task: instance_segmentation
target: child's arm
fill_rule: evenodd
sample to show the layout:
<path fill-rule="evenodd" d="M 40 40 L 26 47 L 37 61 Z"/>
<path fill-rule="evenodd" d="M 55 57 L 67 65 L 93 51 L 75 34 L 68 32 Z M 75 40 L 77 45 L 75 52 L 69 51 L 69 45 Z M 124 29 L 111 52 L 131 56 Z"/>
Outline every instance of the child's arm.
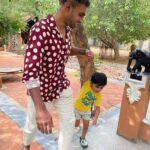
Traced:
<path fill-rule="evenodd" d="M 100 107 L 98 106 L 96 106 L 95 117 L 94 115 L 93 121 L 93 125 L 96 125 L 98 117 L 99 117 L 100 111 Z"/>

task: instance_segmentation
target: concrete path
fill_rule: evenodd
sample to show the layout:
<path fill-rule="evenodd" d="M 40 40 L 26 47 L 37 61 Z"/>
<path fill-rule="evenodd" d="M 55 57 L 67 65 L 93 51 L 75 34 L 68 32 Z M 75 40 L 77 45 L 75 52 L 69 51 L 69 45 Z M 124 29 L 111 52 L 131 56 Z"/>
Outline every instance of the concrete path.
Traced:
<path fill-rule="evenodd" d="M 87 150 L 128 150 L 126 149 L 134 150 L 146 150 L 150 149 L 150 145 L 141 141 L 133 142 L 130 141 L 116 134 L 118 121 L 118 117 L 120 109 L 119 105 L 117 106 L 112 108 L 106 113 L 102 113 L 100 117 L 99 116 L 98 124 L 95 126 L 90 125 L 89 131 L 87 135 L 87 139 L 89 143 L 89 148 L 88 146 Z M 0 93 L 0 110 L 14 122 L 15 122 L 18 127 L 18 128 L 22 128 L 25 122 L 25 111 L 12 99 L 5 94 L 1 92 Z M 39 131 L 36 135 L 36 139 L 35 140 L 43 149 L 48 150 L 57 150 L 57 132 L 53 134 L 47 135 L 41 134 Z M 80 131 L 74 133 L 72 141 L 72 150 L 79 150 L 83 149 L 80 146 L 79 142 L 79 138 L 81 134 L 81 130 L 78 130 Z M 15 148 L 11 146 L 11 147 L 8 148 L 12 150 Z M 9 132 L 9 127 L 8 129 L 8 134 Z M 11 137 L 14 138 L 18 138 L 16 137 Z M 9 141 L 7 141 L 8 145 Z"/>
<path fill-rule="evenodd" d="M 140 141 L 134 143 L 123 138 L 117 135 L 116 132 L 118 121 L 119 109 L 120 109 L 119 105 L 122 99 L 122 95 L 124 86 L 124 84 L 115 80 L 110 80 L 106 88 L 104 88 L 102 95 L 103 96 L 102 100 L 101 115 L 98 122 L 97 126 L 90 126 L 89 133 L 88 131 L 87 139 L 89 143 L 89 148 L 86 150 L 125 150 L 129 149 L 134 150 L 146 150 L 150 149 L 150 145 Z M 26 89 L 24 85 L 21 81 L 21 75 L 17 76 L 13 75 L 7 75 L 2 77 L 3 79 L 3 86 L 0 90 L 0 146 L 0 150 L 20 150 L 22 142 L 22 128 L 25 122 L 26 100 Z M 55 131 L 53 134 L 48 135 L 44 135 L 39 132 L 37 133 L 36 138 L 31 147 L 32 150 L 57 150 L 57 130 L 59 128 L 56 110 L 51 110 L 52 115 L 53 115 Z M 0 52 L 0 67 L 6 67 L 11 65 L 13 67 L 23 67 L 23 56 L 19 56 L 11 53 Z M 70 68 L 71 69 L 66 68 L 67 75 L 71 82 L 71 86 L 74 92 L 74 99 L 79 95 L 80 85 L 78 73 Z M 79 143 L 79 137 L 82 131 L 78 131 L 78 132 L 74 134 L 72 144 L 72 150 L 81 150 Z"/>

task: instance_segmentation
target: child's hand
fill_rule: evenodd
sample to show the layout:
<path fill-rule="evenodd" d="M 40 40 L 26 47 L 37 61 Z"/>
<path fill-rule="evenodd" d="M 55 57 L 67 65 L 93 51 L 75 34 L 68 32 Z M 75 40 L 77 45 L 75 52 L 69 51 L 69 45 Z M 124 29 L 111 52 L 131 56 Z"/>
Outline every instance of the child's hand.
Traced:
<path fill-rule="evenodd" d="M 96 125 L 97 123 L 97 119 L 93 118 L 93 125 Z"/>

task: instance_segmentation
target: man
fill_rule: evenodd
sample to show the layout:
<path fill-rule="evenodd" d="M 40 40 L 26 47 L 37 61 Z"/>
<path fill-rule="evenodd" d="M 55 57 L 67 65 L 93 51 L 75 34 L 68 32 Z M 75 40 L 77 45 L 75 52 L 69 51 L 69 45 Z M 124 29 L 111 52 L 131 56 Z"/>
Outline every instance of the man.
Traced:
<path fill-rule="evenodd" d="M 67 62 L 69 55 L 87 55 L 87 57 L 92 58 L 93 54 L 91 51 L 83 49 L 73 48 L 71 46 L 70 28 L 74 28 L 77 23 L 82 23 L 86 12 L 87 8 L 90 4 L 89 0 L 59 0 L 61 5 L 59 10 L 53 15 L 48 15 L 48 17 L 37 22 L 31 29 L 28 41 L 26 52 L 24 68 L 23 80 L 27 86 L 28 92 L 28 101 L 27 116 L 26 123 L 24 129 L 23 150 L 30 150 L 30 145 L 34 137 L 37 128 L 43 133 L 47 134 L 51 131 L 52 125 L 52 115 L 48 112 L 48 108 L 52 105 L 54 106 L 58 114 L 59 120 L 60 134 L 59 132 L 58 149 L 61 150 L 69 150 L 71 149 L 70 145 L 72 136 L 72 132 L 74 125 L 74 119 L 72 93 L 69 80 L 67 79 L 64 71 L 66 62 Z"/>

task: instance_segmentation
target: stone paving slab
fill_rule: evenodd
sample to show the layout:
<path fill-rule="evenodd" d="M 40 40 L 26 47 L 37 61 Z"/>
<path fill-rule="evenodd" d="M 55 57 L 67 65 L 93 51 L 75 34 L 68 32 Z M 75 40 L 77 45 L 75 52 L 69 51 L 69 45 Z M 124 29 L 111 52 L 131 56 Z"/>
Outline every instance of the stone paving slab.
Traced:
<path fill-rule="evenodd" d="M 86 150 L 148 150 L 150 149 L 150 145 L 146 143 L 141 141 L 133 142 L 126 139 L 116 134 L 118 122 L 119 110 L 117 114 L 116 114 L 112 117 L 108 119 L 105 119 L 105 115 L 104 118 L 103 116 L 101 122 L 98 126 L 94 127 L 91 127 L 87 137 L 89 144 L 89 148 Z M 82 148 L 78 147 L 77 149 L 77 145 L 79 142 L 76 143 L 76 148 L 72 149 L 75 150 L 79 150 Z"/>
<path fill-rule="evenodd" d="M 25 118 L 25 113 L 24 109 L 20 104 L 16 103 L 13 99 L 9 97 L 5 94 L 1 92 L 0 93 L 0 149 L 3 150 L 19 150 L 21 149 L 22 141 L 22 127 L 24 126 Z M 41 147 L 34 142 L 33 141 L 32 148 L 35 148 L 36 146 L 36 150 L 42 150 Z"/>
<path fill-rule="evenodd" d="M 0 112 L 2 112 L 17 124 L 18 127 L 22 129 L 23 128 L 25 123 L 26 115 L 25 111 L 20 107 L 19 108 L 19 104 L 16 103 L 13 99 L 9 97 L 5 94 L 1 92 L 0 93 Z M 35 139 L 38 144 L 39 142 L 41 146 L 46 149 L 49 147 L 51 147 L 51 148 L 55 146 L 56 147 L 57 147 L 57 143 L 56 138 L 57 138 L 55 134 L 46 135 L 42 134 L 39 131 L 36 135 L 36 139 Z"/>
<path fill-rule="evenodd" d="M 124 150 L 131 149 L 135 146 L 134 150 L 142 150 L 146 147 L 144 150 L 150 149 L 149 145 L 142 142 L 141 141 L 135 144 L 117 135 L 116 132 L 119 110 L 120 106 L 115 104 L 119 104 L 121 102 L 124 85 L 125 84 L 121 81 L 109 79 L 108 85 L 104 89 L 102 95 L 102 105 L 101 109 L 102 113 L 97 126 L 90 126 L 90 129 L 87 138 L 89 142 L 89 146 L 88 150 Z M 0 150 L 14 150 L 18 150 L 21 145 L 22 139 L 22 128 L 24 124 L 25 119 L 26 97 L 26 89 L 24 85 L 21 81 L 21 78 L 14 76 L 8 76 L 10 77 L 4 76 L 4 82 L 3 87 L 0 94 L 0 120 L 5 120 L 0 122 Z M 34 141 L 30 149 L 35 150 L 43 150 L 41 149 L 50 150 L 57 150 L 57 139 L 56 141 L 57 133 L 47 136 L 49 137 L 43 135 L 37 132 L 36 143 Z M 0 63 L 0 67 L 9 67 L 10 65 L 16 67 L 23 67 L 23 56 L 11 55 L 11 53 L 0 53 L 0 57 L 1 59 Z M 79 77 L 75 76 L 76 71 L 70 71 L 72 70 L 66 69 L 67 75 L 71 82 L 71 86 L 73 90 L 75 99 L 77 97 L 80 89 Z M 79 144 L 79 137 L 81 131 L 73 135 L 73 141 L 72 145 L 74 147 L 70 150 L 80 150 L 81 148 Z M 54 113 L 54 118 L 57 119 Z M 11 145 L 15 145 L 12 148 Z M 16 132 L 11 132 L 12 130 Z M 72 67 L 72 64 L 69 65 Z M 9 138 L 6 136 L 9 135 Z M 36 144 L 38 143 L 41 145 Z M 55 126 L 58 127 L 58 125 Z"/>
<path fill-rule="evenodd" d="M 87 135 L 87 139 L 89 143 L 89 148 L 88 146 L 87 150 L 129 150 L 127 149 L 134 150 L 146 150 L 150 149 L 150 145 L 142 141 L 132 142 L 116 134 L 118 122 L 118 118 L 120 109 L 120 105 L 117 105 L 106 112 L 101 114 L 98 120 L 98 124 L 95 126 L 90 125 L 88 134 Z M 14 121 L 17 125 L 19 129 L 17 130 L 19 130 L 23 127 L 25 120 L 25 114 L 24 110 L 15 103 L 14 100 L 9 97 L 5 94 L 1 92 L 0 93 L 0 112 L 2 112 Z M 48 150 L 57 150 L 57 133 L 48 135 L 40 134 L 42 133 L 38 132 L 35 139 L 38 144 L 40 144 L 43 149 Z M 81 134 L 81 130 L 80 130 L 74 134 L 72 142 L 72 150 L 82 150 L 79 143 L 79 138 Z"/>
<path fill-rule="evenodd" d="M 16 75 L 10 76 L 4 76 L 3 79 L 4 83 L 2 89 L 0 89 L 6 96 L 2 101 L 4 106 L 1 108 L 0 106 L 0 110 L 5 108 L 6 123 L 8 120 L 8 115 L 11 115 L 9 118 L 10 122 L 13 122 L 12 128 L 16 128 L 17 133 L 15 134 L 13 133 L 9 133 L 10 137 L 14 140 L 15 135 L 21 135 L 15 138 L 19 138 L 18 141 L 19 141 L 18 146 L 19 147 L 21 146 L 22 138 L 22 133 L 21 126 L 22 128 L 25 120 L 25 111 L 27 103 L 26 102 L 26 89 L 24 84 L 22 83 L 21 78 L 21 74 L 18 75 L 20 76 L 14 76 Z M 103 97 L 101 111 L 106 111 L 111 107 L 120 102 L 122 96 L 123 86 L 124 85 L 118 85 L 115 83 L 108 83 L 107 87 L 103 90 Z M 9 66 L 16 67 L 23 67 L 23 56 L 13 55 L 10 53 L 0 53 L 0 57 L 1 59 L 0 63 L 0 67 L 4 67 L 2 66 L 9 67 Z M 68 69 L 67 67 L 66 70 L 67 75 L 71 82 L 71 86 L 73 90 L 74 95 L 74 99 L 77 97 L 80 90 L 80 83 L 79 76 L 77 72 L 77 71 L 72 68 Z M 7 140 L 10 142 L 4 142 L 0 143 L 0 147 L 8 147 L 8 145 L 12 145 L 12 141 L 8 140 L 6 137 L 8 130 L 3 130 L 6 131 L 0 134 L 0 139 L 3 139 L 4 136 L 6 141 Z M 49 146 L 49 142 L 43 142 L 46 140 L 40 135 L 39 135 L 36 142 L 41 141 L 41 147 L 46 147 L 47 150 Z M 52 115 L 54 120 L 54 124 L 55 128 L 58 128 L 58 124 L 57 115 L 55 111 L 52 111 Z M 9 124 L 1 124 L 1 121 L 0 123 L 2 129 L 9 128 Z M 34 146 L 35 148 L 36 146 L 36 150 L 41 150 L 40 146 L 36 145 L 38 144 L 33 143 L 33 149 L 35 150 Z M 50 138 L 52 138 L 53 147 L 56 147 L 57 145 L 56 141 L 53 141 L 54 137 L 53 139 L 50 135 Z M 11 150 L 17 150 L 18 148 L 11 147 L 13 148 L 8 148 Z M 12 105 L 5 105 L 7 104 L 7 100 L 9 100 L 11 104 Z M 13 110 L 15 110 L 13 112 L 9 112 Z M 14 121 L 12 117 L 12 116 L 14 117 Z M 71 67 L 74 65 L 70 65 Z M 118 90 L 120 91 L 118 94 Z M 8 109 L 9 111 L 6 110 Z M 10 132 L 10 128 L 9 131 Z"/>

